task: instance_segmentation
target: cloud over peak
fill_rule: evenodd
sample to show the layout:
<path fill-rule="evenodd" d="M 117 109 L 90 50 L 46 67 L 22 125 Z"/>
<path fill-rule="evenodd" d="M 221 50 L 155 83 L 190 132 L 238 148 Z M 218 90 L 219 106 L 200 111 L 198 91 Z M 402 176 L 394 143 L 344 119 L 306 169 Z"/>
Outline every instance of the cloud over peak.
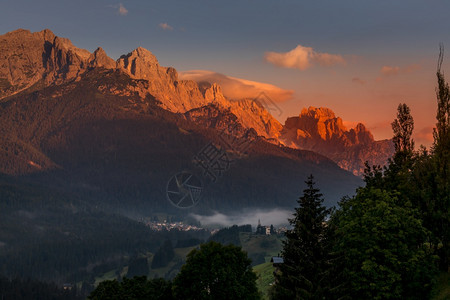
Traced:
<path fill-rule="evenodd" d="M 316 52 L 313 48 L 297 45 L 297 47 L 287 52 L 283 52 L 279 53 L 275 52 L 265 52 L 265 60 L 268 62 L 280 67 L 288 68 L 292 68 L 301 70 L 305 70 L 315 65 L 326 66 L 331 66 L 346 63 L 344 59 L 341 55 L 325 53 Z"/>
<path fill-rule="evenodd" d="M 205 70 L 192 70 L 190 71 L 180 72 L 179 78 L 185 80 L 193 80 L 197 82 L 201 82 L 204 81 L 212 83 L 217 83 L 221 86 L 223 93 L 227 98 L 237 100 L 248 98 L 254 99 L 263 92 L 274 101 L 279 102 L 292 98 L 293 94 L 293 90 L 286 90 L 271 84 L 253 81 L 229 76 L 223 74 Z"/>

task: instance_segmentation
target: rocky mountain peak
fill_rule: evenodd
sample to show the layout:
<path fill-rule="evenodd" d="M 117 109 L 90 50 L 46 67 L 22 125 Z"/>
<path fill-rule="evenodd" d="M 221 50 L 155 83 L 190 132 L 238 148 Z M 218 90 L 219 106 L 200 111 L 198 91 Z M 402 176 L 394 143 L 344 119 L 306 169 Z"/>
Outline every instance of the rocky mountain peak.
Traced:
<path fill-rule="evenodd" d="M 45 29 L 38 33 L 41 34 L 43 35 L 41 36 L 43 36 L 45 40 L 49 40 L 50 41 L 54 40 L 55 36 L 55 34 L 49 29 Z"/>
<path fill-rule="evenodd" d="M 384 165 L 393 152 L 391 141 L 375 141 L 373 136 L 362 123 L 358 123 L 355 128 L 349 130 L 344 126 L 341 118 L 335 116 L 334 112 L 328 108 L 320 108 L 310 107 L 303 109 L 298 117 L 291 117 L 287 119 L 281 132 L 280 141 L 286 145 L 295 148 L 315 151 L 324 155 L 334 160 L 339 166 L 352 172 L 356 175 L 361 175 L 364 170 L 364 164 L 366 160 L 371 164 Z"/>
<path fill-rule="evenodd" d="M 358 123 L 355 128 L 350 130 L 348 134 L 349 139 L 350 139 L 353 144 L 369 144 L 373 142 L 374 142 L 374 138 L 371 132 L 365 128 L 367 127 L 361 123 Z"/>
<path fill-rule="evenodd" d="M 356 133 L 367 133 L 371 135 L 370 131 L 366 128 L 364 124 L 360 123 L 358 123 L 354 129 Z"/>
<path fill-rule="evenodd" d="M 131 76 L 135 78 L 149 80 L 159 75 L 160 67 L 158 61 L 154 55 L 149 51 L 142 47 L 138 47 L 138 48 L 134 50 L 126 55 L 122 55 L 117 62 L 118 67 L 124 70 Z M 163 72 L 164 74 L 166 70 L 164 68 Z"/>
<path fill-rule="evenodd" d="M 327 120 L 336 118 L 334 113 L 331 109 L 322 107 L 318 108 L 310 106 L 309 108 L 303 108 L 301 112 L 299 117 L 302 118 L 303 116 L 303 118 L 307 117 L 317 119 L 322 122 L 323 122 Z"/>
<path fill-rule="evenodd" d="M 54 34 L 49 30 L 44 30 L 40 32 L 31 33 L 29 30 L 19 29 L 0 36 L 0 68 L 0 99 L 7 96 L 14 94 L 31 86 L 43 79 L 47 66 L 47 57 L 51 51 L 52 46 L 55 38 Z"/>
<path fill-rule="evenodd" d="M 100 47 L 99 47 L 89 56 L 88 60 L 88 64 L 89 68 L 103 67 L 109 69 L 113 69 L 116 67 L 116 63 L 114 60 L 107 56 L 106 52 Z"/>
<path fill-rule="evenodd" d="M 19 40 L 40 39 L 44 39 L 49 41 L 53 41 L 55 37 L 54 33 L 50 30 L 49 29 L 45 29 L 39 32 L 37 32 L 31 33 L 29 30 L 20 28 L 20 29 L 15 30 L 7 33 L 3 35 L 3 39 L 10 41 Z"/>
<path fill-rule="evenodd" d="M 206 101 L 209 102 L 213 102 L 213 101 L 221 103 L 227 101 L 224 96 L 221 88 L 217 83 L 214 83 L 210 85 L 210 87 L 205 89 L 204 92 L 204 96 Z"/>
<path fill-rule="evenodd" d="M 55 48 L 59 50 L 65 49 L 64 50 L 73 52 L 76 55 L 82 60 L 86 60 L 92 54 L 87 50 L 75 47 L 69 39 L 61 37 L 56 36 L 53 42 Z"/>
<path fill-rule="evenodd" d="M 155 55 L 148 50 L 142 47 L 138 47 L 130 53 L 131 55 L 132 56 L 139 57 L 146 61 L 151 62 L 155 64 L 158 64 L 158 61 Z"/>
<path fill-rule="evenodd" d="M 299 139 L 308 137 L 312 137 L 315 139 L 320 139 L 326 141 L 342 136 L 347 130 L 343 123 L 341 118 L 337 118 L 331 109 L 322 107 L 318 108 L 310 107 L 308 109 L 304 108 L 298 117 L 291 117 L 286 120 L 284 128 L 286 133 L 291 131 L 290 136 L 294 130 L 298 140 Z"/>
<path fill-rule="evenodd" d="M 32 33 L 28 30 L 20 29 L 0 36 L 0 51 L 3 55 L 0 58 L 0 99 L 15 94 L 28 88 L 36 84 L 42 84 L 47 85 L 58 84 L 78 78 L 87 69 L 87 61 L 91 55 L 89 51 L 75 47 L 69 39 L 56 36 L 51 30 L 47 29 L 37 32 Z"/>

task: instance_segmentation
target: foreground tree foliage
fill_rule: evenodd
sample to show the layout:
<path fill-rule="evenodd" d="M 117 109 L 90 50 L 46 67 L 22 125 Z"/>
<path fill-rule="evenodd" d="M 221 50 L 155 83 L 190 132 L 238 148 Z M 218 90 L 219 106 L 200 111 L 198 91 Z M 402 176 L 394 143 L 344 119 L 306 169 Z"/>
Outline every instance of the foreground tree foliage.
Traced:
<path fill-rule="evenodd" d="M 437 74 L 438 85 L 436 89 L 437 104 L 436 125 L 433 132 L 434 142 L 430 152 L 423 147 L 415 153 L 412 147 L 414 143 L 411 138 L 413 122 L 409 109 L 405 104 L 399 105 L 397 119 L 392 123 L 394 132 L 394 140 L 396 152 L 390 161 L 388 166 L 383 169 L 375 166 L 367 168 L 365 176 L 366 186 L 393 191 L 400 192 L 400 198 L 417 208 L 424 226 L 429 230 L 428 241 L 433 252 L 439 256 L 439 268 L 443 271 L 448 271 L 450 267 L 450 175 L 450 89 L 442 71 L 443 55 L 443 48 L 441 47 L 438 63 Z"/>
<path fill-rule="evenodd" d="M 273 291 L 272 297 L 276 299 L 323 299 L 326 295 L 327 282 L 326 277 L 328 273 L 329 246 L 326 231 L 327 230 L 325 221 L 330 211 L 323 206 L 323 199 L 319 189 L 315 188 L 315 183 L 312 174 L 306 182 L 307 187 L 298 201 L 299 207 L 295 209 L 294 218 L 288 220 L 293 229 L 287 231 L 282 252 L 284 263 L 280 265 L 279 272 L 275 274 L 276 282 Z"/>
<path fill-rule="evenodd" d="M 344 258 L 340 262 L 344 271 L 341 277 L 340 287 L 345 287 L 337 294 L 341 297 L 380 299 L 388 298 L 429 299 L 438 266 L 443 271 L 449 271 L 450 227 L 450 184 L 449 180 L 450 166 L 450 92 L 441 69 L 443 58 L 443 51 L 441 47 L 437 72 L 438 86 L 436 90 L 437 100 L 437 123 L 434 132 L 434 141 L 431 152 L 422 147 L 420 151 L 414 152 L 414 142 L 411 137 L 414 123 L 408 107 L 404 104 L 399 104 L 397 118 L 392 124 L 396 152 L 385 168 L 367 166 L 365 175 L 366 187 L 358 190 L 356 196 L 342 201 L 341 207 L 333 217 L 336 230 L 334 249 Z"/>
<path fill-rule="evenodd" d="M 96 300 L 142 300 L 146 299 L 165 300 L 170 300 L 175 299 L 172 294 L 172 283 L 161 278 L 149 280 L 146 276 L 137 276 L 131 279 L 124 278 L 122 282 L 118 282 L 117 280 L 110 280 L 101 282 L 95 290 L 90 295 L 87 299 Z"/>
<path fill-rule="evenodd" d="M 385 167 L 367 165 L 364 177 L 367 186 L 359 189 L 354 197 L 346 197 L 340 203 L 340 208 L 326 221 L 327 212 L 320 204 L 318 190 L 313 187 L 312 177 L 307 180 L 308 188 L 299 200 L 300 208 L 296 209 L 295 218 L 289 221 L 294 228 L 286 233 L 287 238 L 283 250 L 284 264 L 280 266 L 273 292 L 273 299 L 429 299 L 437 273 L 437 267 L 444 271 L 449 271 L 450 243 L 450 179 L 450 90 L 441 71 L 443 52 L 442 47 L 438 63 L 437 112 L 437 123 L 434 132 L 434 143 L 430 152 L 422 147 L 420 151 L 414 153 L 414 142 L 412 138 L 414 122 L 407 104 L 398 105 L 397 117 L 392 124 L 394 135 L 393 140 L 396 152 Z"/>
<path fill-rule="evenodd" d="M 435 277 L 435 259 L 430 250 L 427 240 L 428 233 L 417 216 L 417 211 L 407 202 L 400 198 L 398 193 L 372 188 L 361 188 L 355 197 L 345 199 L 340 203 L 341 207 L 334 216 L 334 222 L 336 222 L 336 241 L 334 246 L 335 250 L 340 253 L 343 259 L 340 263 L 343 270 L 340 281 L 341 285 L 345 287 L 335 296 L 346 297 L 353 299 L 427 299 L 431 291 L 433 278 Z"/>
<path fill-rule="evenodd" d="M 180 299 L 212 299 L 217 300 L 224 299 L 260 299 L 256 285 L 256 275 L 252 272 L 251 262 L 246 253 L 239 247 L 230 244 L 226 246 L 216 242 L 212 241 L 200 246 L 200 249 L 194 249 L 188 254 L 186 263 L 173 281 L 175 298 Z"/>

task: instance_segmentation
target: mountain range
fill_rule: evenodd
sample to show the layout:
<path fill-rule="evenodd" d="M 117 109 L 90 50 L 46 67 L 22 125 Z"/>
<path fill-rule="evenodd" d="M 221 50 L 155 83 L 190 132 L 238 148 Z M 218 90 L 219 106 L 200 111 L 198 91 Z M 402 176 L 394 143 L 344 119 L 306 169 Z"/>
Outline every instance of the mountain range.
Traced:
<path fill-rule="evenodd" d="M 302 110 L 299 116 L 288 118 L 283 125 L 270 114 L 265 104 L 257 99 L 226 99 L 219 85 L 213 82 L 197 82 L 190 80 L 179 80 L 177 71 L 171 67 L 162 67 L 152 52 L 140 47 L 114 61 L 100 47 L 92 53 L 74 46 L 70 40 L 56 36 L 48 29 L 36 33 L 20 29 L 0 36 L 0 135 L 0 172 L 19 180 L 35 182 L 96 199 L 104 204 L 130 208 L 130 203 L 155 209 L 169 209 L 164 198 L 167 179 L 179 171 L 194 172 L 208 184 L 213 179 L 213 188 L 205 189 L 203 210 L 259 206 L 264 207 L 291 206 L 300 192 L 302 182 L 310 172 L 315 174 L 331 206 L 341 197 L 352 192 L 361 181 L 350 173 L 361 176 L 366 159 L 371 164 L 384 164 L 393 151 L 391 140 L 376 141 L 362 123 L 348 131 L 341 121 L 330 109 L 310 107 Z M 231 164 L 219 172 L 220 182 L 194 162 L 197 155 L 209 142 L 219 146 L 222 155 L 229 156 Z M 231 140 L 251 144 L 249 149 L 237 149 L 223 144 L 224 136 Z"/>

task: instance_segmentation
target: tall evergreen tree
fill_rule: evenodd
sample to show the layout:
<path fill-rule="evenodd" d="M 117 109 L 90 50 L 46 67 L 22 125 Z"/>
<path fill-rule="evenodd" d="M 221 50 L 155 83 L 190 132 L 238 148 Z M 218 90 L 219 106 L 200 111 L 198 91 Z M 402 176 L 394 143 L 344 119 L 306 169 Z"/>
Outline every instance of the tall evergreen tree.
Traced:
<path fill-rule="evenodd" d="M 395 152 L 392 158 L 389 160 L 388 165 L 384 169 L 384 177 L 380 186 L 376 187 L 389 190 L 396 190 L 400 192 L 405 199 L 409 199 L 410 190 L 409 186 L 410 174 L 414 161 L 414 141 L 412 137 L 414 126 L 414 121 L 409 108 L 406 104 L 399 103 L 397 111 L 397 118 L 392 122 L 393 140 L 395 148 Z"/>
<path fill-rule="evenodd" d="M 412 135 L 414 127 L 414 122 L 412 117 L 410 113 L 410 108 L 405 104 L 399 104 L 397 111 L 397 118 L 393 121 L 391 125 L 394 133 L 393 139 L 396 152 L 407 152 L 411 153 L 414 149 L 414 142 L 412 138 Z"/>
<path fill-rule="evenodd" d="M 444 55 L 444 50 L 441 44 L 439 54 L 437 72 L 438 86 L 436 90 L 437 102 L 438 107 L 436 116 L 437 122 L 436 127 L 433 132 L 434 138 L 434 145 L 435 151 L 444 151 L 449 149 L 450 145 L 450 89 L 448 84 L 445 80 L 444 74 L 442 70 L 442 66 Z"/>
<path fill-rule="evenodd" d="M 330 210 L 323 206 L 323 199 L 319 189 L 315 188 L 314 178 L 311 174 L 305 183 L 307 187 L 298 201 L 299 207 L 295 209 L 294 218 L 289 219 L 289 223 L 294 227 L 286 232 L 286 238 L 282 252 L 284 263 L 280 265 L 279 272 L 275 275 L 276 283 L 274 287 L 273 294 L 273 299 L 322 299 L 326 294 L 326 274 L 328 254 L 326 218 L 330 214 Z"/>
<path fill-rule="evenodd" d="M 412 203 L 420 209 L 422 221 L 424 225 L 431 233 L 429 240 L 434 252 L 439 255 L 440 270 L 448 271 L 450 264 L 450 181 L 449 175 L 450 173 L 450 88 L 446 81 L 442 70 L 442 66 L 444 54 L 443 48 L 441 45 L 439 56 L 437 70 L 437 79 L 438 85 L 436 89 L 437 107 L 437 112 L 436 116 L 437 122 L 433 132 L 434 142 L 430 153 L 423 148 L 421 153 L 417 153 L 412 171 L 412 177 L 410 187 L 413 195 L 412 199 Z"/>
<path fill-rule="evenodd" d="M 435 195 L 433 195 L 434 205 L 432 225 L 432 230 L 442 246 L 439 250 L 440 262 L 441 269 L 446 270 L 450 269 L 450 90 L 449 85 L 446 81 L 442 70 L 442 66 L 444 54 L 443 46 L 441 44 L 437 72 L 438 85 L 436 93 L 437 95 L 437 122 L 434 131 L 434 140 L 432 158 L 436 173 L 435 176 Z"/>

